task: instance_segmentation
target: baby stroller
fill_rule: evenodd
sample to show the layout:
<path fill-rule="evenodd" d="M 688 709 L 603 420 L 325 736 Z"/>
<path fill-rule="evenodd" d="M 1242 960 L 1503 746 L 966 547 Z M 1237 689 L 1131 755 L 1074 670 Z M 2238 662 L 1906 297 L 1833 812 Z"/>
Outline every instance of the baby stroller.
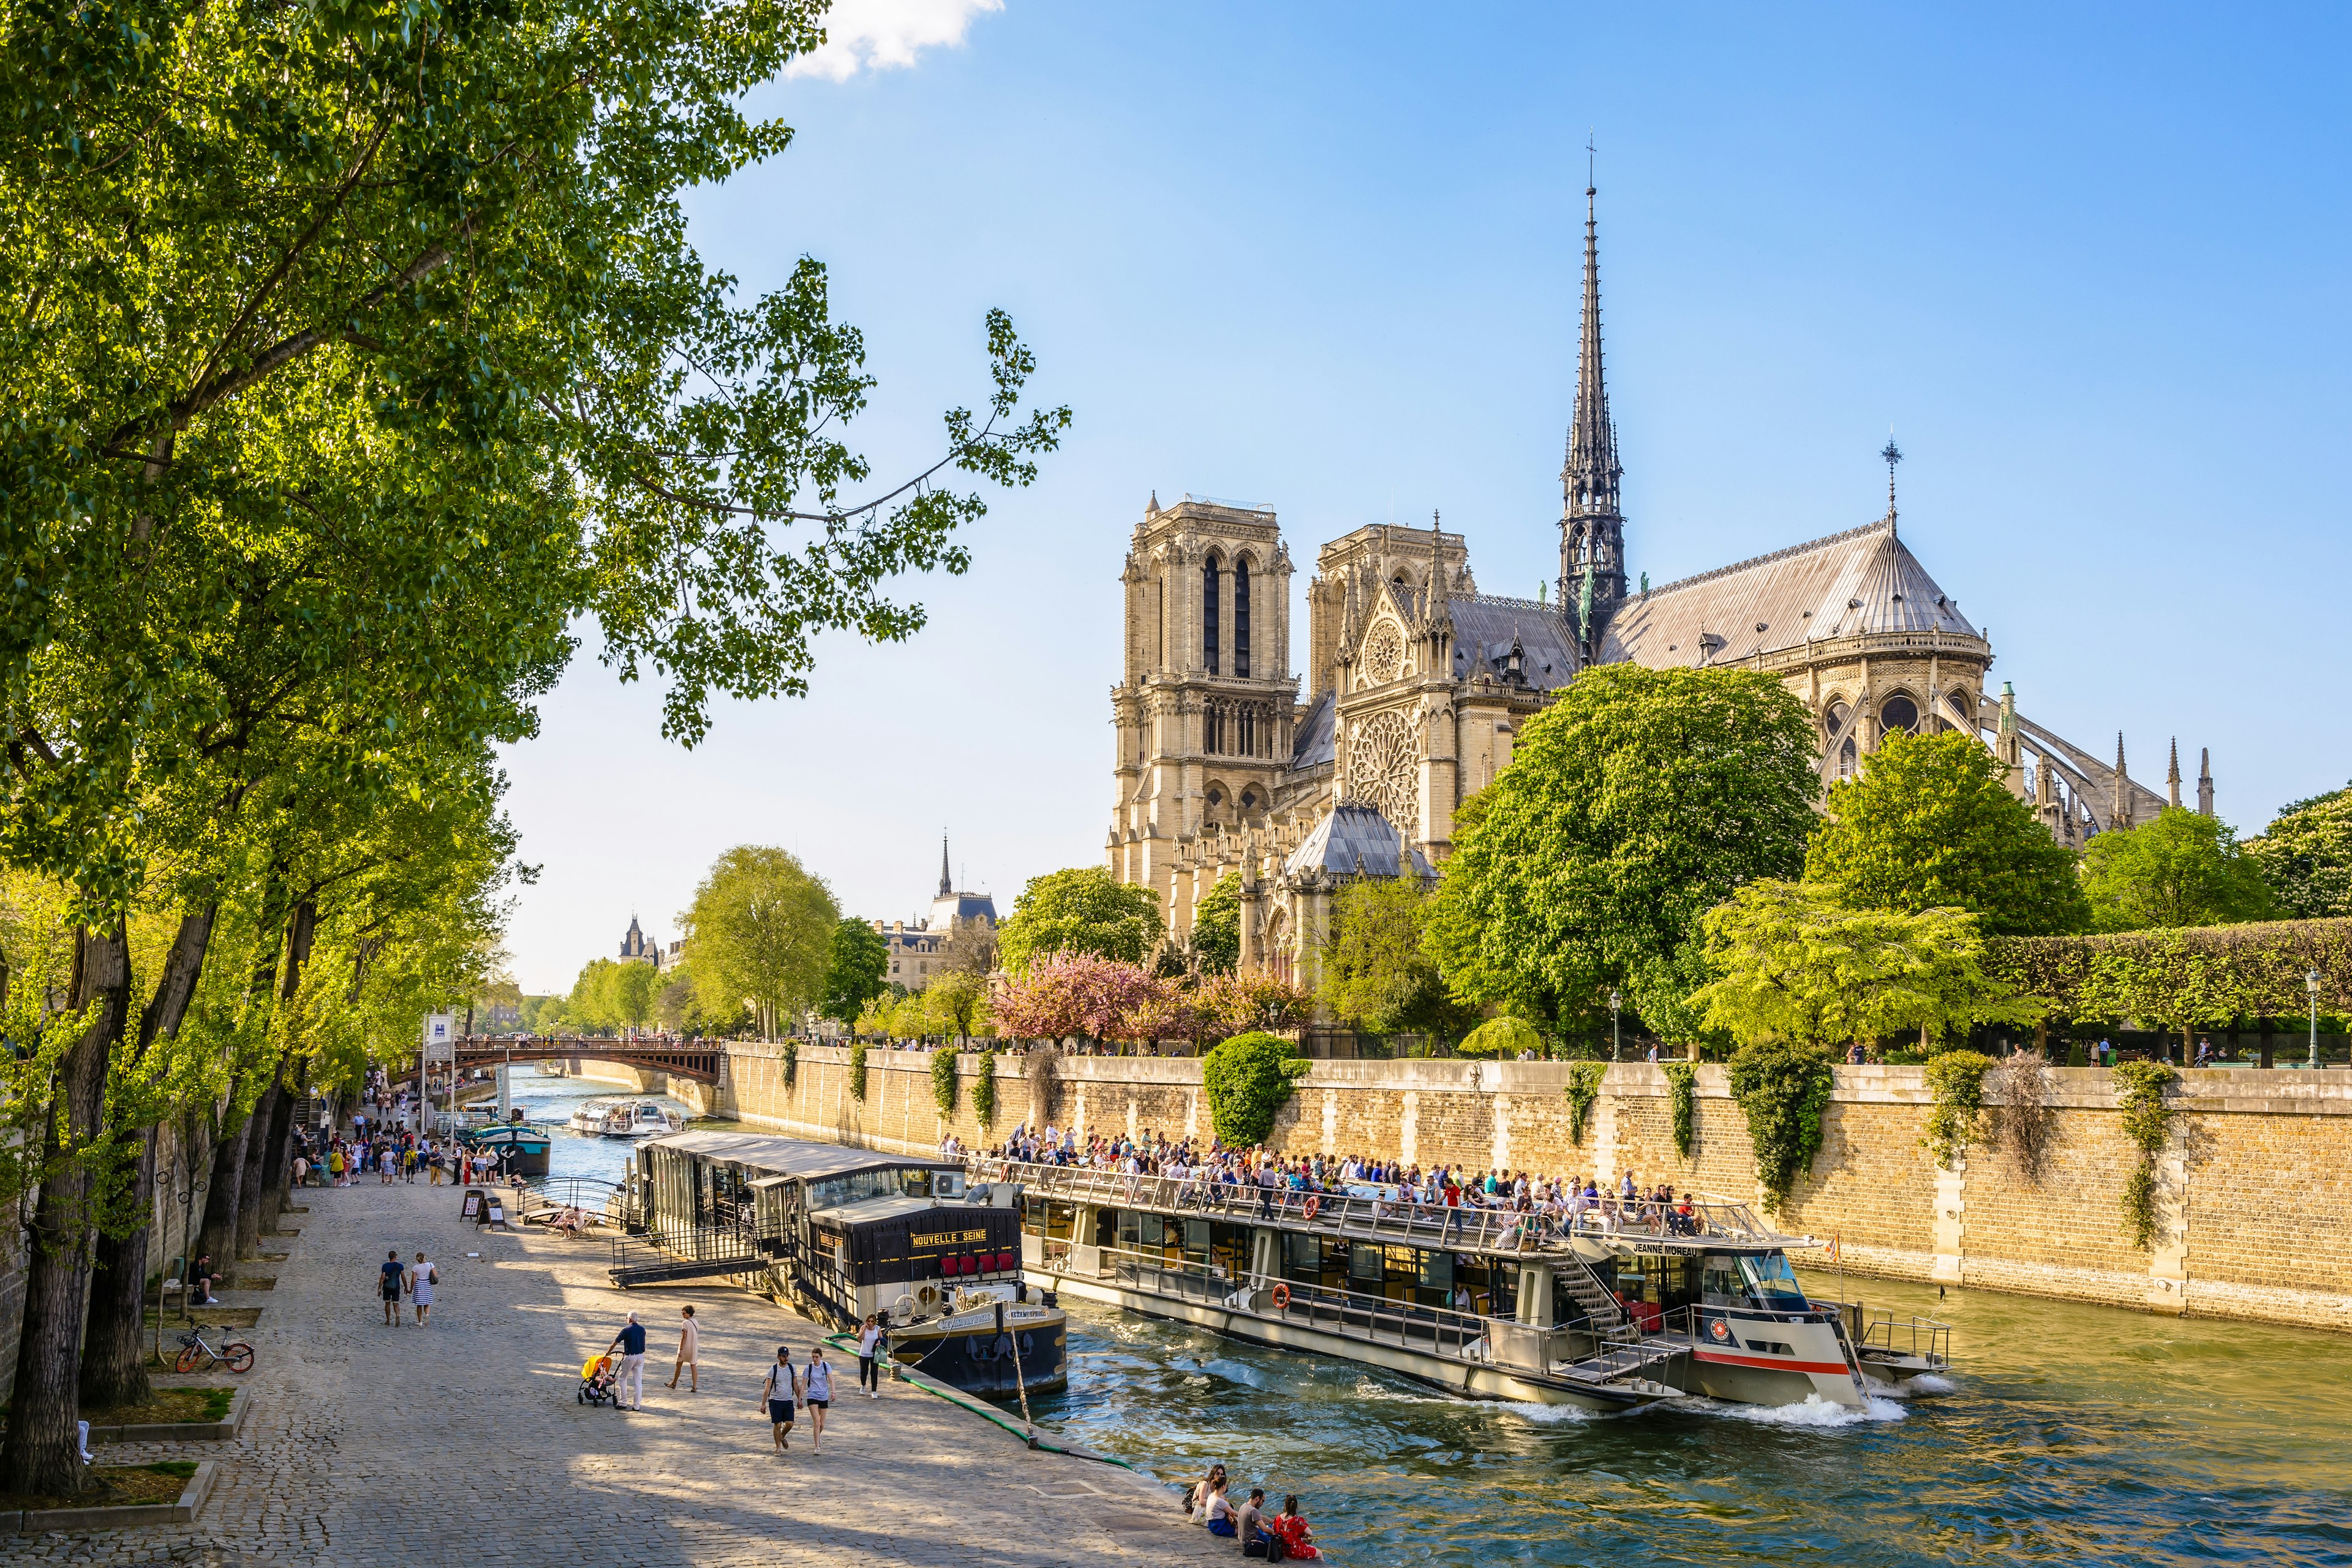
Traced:
<path fill-rule="evenodd" d="M 615 1369 L 611 1355 L 598 1355 L 583 1363 L 581 1382 L 576 1395 L 577 1403 L 592 1405 L 611 1405 L 617 1408 Z"/>

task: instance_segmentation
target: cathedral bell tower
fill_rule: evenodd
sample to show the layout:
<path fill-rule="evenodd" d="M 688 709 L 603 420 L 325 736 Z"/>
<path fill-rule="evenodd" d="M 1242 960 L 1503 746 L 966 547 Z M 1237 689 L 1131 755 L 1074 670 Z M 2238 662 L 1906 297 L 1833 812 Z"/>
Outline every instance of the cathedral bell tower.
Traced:
<path fill-rule="evenodd" d="M 1583 657 L 1591 658 L 1598 645 L 1601 626 L 1625 595 L 1627 584 L 1620 491 L 1622 472 L 1605 390 L 1599 299 L 1594 186 L 1589 179 L 1578 384 L 1562 475 L 1561 564 L 1559 586 L 1561 609 L 1575 629 Z"/>

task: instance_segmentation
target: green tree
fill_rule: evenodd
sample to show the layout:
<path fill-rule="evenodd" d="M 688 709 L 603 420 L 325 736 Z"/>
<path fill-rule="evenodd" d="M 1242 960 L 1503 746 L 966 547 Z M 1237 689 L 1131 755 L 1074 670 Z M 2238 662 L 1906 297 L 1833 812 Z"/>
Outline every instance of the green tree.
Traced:
<path fill-rule="evenodd" d="M 2341 789 L 2284 806 L 2262 836 L 2245 842 L 2244 853 L 2256 863 L 2283 909 L 2297 919 L 2352 916 L 2352 784 Z"/>
<path fill-rule="evenodd" d="M 621 1020 L 615 984 L 616 973 L 622 966 L 615 959 L 597 958 L 583 967 L 567 999 L 565 1013 L 570 1023 L 578 1030 L 605 1032 L 619 1026 Z"/>
<path fill-rule="evenodd" d="M 845 916 L 836 925 L 830 946 L 819 1013 L 853 1029 L 870 1004 L 887 990 L 888 948 L 887 940 L 868 921 Z"/>
<path fill-rule="evenodd" d="M 841 917 L 829 889 L 786 850 L 742 845 L 721 855 L 697 890 L 686 921 L 698 988 L 709 1012 L 724 1017 L 748 1006 L 765 1038 L 772 1038 L 821 995 Z"/>
<path fill-rule="evenodd" d="M 2042 1005 L 1986 972 L 1984 944 L 1974 915 L 1941 908 L 1912 913 L 1847 908 L 1821 885 L 1767 880 L 1745 886 L 1704 918 L 1706 959 L 1721 977 L 1691 995 L 1709 1027 L 1722 1030 L 1741 1047 L 1773 1042 L 1833 1047 L 1925 1030 L 1931 1040 L 1981 1021 L 2030 1022 L 2042 1016 Z"/>
<path fill-rule="evenodd" d="M 921 994 L 930 1033 L 955 1037 L 961 1044 L 967 1044 L 985 1014 L 989 988 L 983 978 L 965 972 L 952 970 L 934 976 Z"/>
<path fill-rule="evenodd" d="M 2099 833 L 2090 839 L 2082 856 L 2082 877 L 2095 929 L 2109 931 L 2239 923 L 2273 918 L 2279 910 L 2259 864 L 2242 851 L 2231 830 L 2220 820 L 2183 807 L 2166 807 L 2152 821 L 2133 827 Z"/>
<path fill-rule="evenodd" d="M 1499 1004 L 1535 1021 L 1591 1025 L 1607 1016 L 1606 993 L 1614 986 L 1652 1026 L 1665 1033 L 1691 983 L 1699 917 L 1743 882 L 1797 871 L 1817 795 L 1812 725 L 1802 709 L 1772 676 L 1733 669 L 1664 669 L 1618 663 L 1590 669 L 1520 732 L 1510 766 L 1456 814 L 1455 845 L 1430 918 L 1428 947 L 1455 996 L 1466 1002 Z"/>
<path fill-rule="evenodd" d="M 1826 885 L 1849 907 L 1916 912 L 1937 908 L 1960 909 L 1979 916 L 1985 932 L 1997 935 L 2050 934 L 2084 930 L 2091 918 L 2073 852 L 2056 843 L 2025 801 L 2009 792 L 1999 760 L 1971 735 L 1949 731 L 1924 738 L 1891 733 L 1867 759 L 1861 775 L 1834 784 L 1805 856 L 1804 879 Z"/>
<path fill-rule="evenodd" d="M 1118 882 L 1101 868 L 1074 868 L 1034 877 L 1026 885 L 997 934 L 1002 961 L 1010 972 L 1022 974 L 1034 960 L 1055 953 L 1087 954 L 1140 964 L 1159 942 L 1164 929 L 1155 893 L 1143 887 Z"/>
<path fill-rule="evenodd" d="M 1203 973 L 1230 974 L 1237 969 L 1240 952 L 1240 878 L 1237 872 L 1225 872 L 1195 907 L 1191 945 Z"/>
<path fill-rule="evenodd" d="M 1334 900 L 1330 935 L 1323 957 L 1317 998 L 1343 1022 L 1375 1034 L 1423 1033 L 1450 1041 L 1475 1025 L 1475 1013 L 1452 999 L 1423 942 L 1432 901 L 1416 878 L 1402 876 L 1393 879 L 1359 879 L 1342 887 Z"/>
<path fill-rule="evenodd" d="M 653 1015 L 660 986 L 660 976 L 653 964 L 642 962 L 630 962 L 619 964 L 611 980 L 611 1000 L 618 1023 L 632 1030 L 640 1030 Z"/>

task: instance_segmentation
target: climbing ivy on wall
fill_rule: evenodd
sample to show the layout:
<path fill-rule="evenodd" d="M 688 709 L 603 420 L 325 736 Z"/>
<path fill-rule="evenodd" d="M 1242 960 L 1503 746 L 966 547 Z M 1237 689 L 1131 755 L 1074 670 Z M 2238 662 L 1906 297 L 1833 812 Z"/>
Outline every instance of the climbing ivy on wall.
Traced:
<path fill-rule="evenodd" d="M 1832 1058 L 1826 1048 L 1778 1040 L 1750 1045 L 1737 1051 L 1728 1063 L 1731 1092 L 1747 1120 L 1768 1210 L 1777 1212 L 1785 1203 L 1797 1177 L 1810 1168 L 1822 1142 L 1822 1116 L 1835 1084 Z"/>
<path fill-rule="evenodd" d="M 1293 1045 L 1264 1031 L 1253 1031 L 1228 1038 L 1211 1051 L 1202 1062 L 1202 1087 L 1217 1140 L 1229 1148 L 1244 1148 L 1265 1143 L 1281 1108 L 1293 1093 L 1294 1079 L 1309 1070 L 1309 1063 L 1293 1058 Z"/>
<path fill-rule="evenodd" d="M 977 1121 L 983 1128 L 992 1126 L 997 1108 L 995 1076 L 997 1052 L 992 1048 L 981 1054 L 978 1065 L 978 1075 L 973 1090 L 973 1105 Z"/>
<path fill-rule="evenodd" d="M 851 1047 L 849 1086 L 852 1098 L 861 1102 L 866 1100 L 867 1086 L 866 1071 L 867 1064 L 867 1046 L 863 1040 L 854 1041 Z"/>
<path fill-rule="evenodd" d="M 1949 1169 L 1979 1138 L 1984 1106 L 1984 1077 L 1994 1065 L 1991 1058 L 1976 1051 L 1954 1050 L 1940 1054 L 1927 1064 L 1924 1076 L 1934 1098 L 1921 1143 L 1930 1151 L 1937 1165 Z"/>
<path fill-rule="evenodd" d="M 781 1059 L 782 1065 L 782 1082 L 787 1091 L 793 1088 L 796 1080 L 797 1060 L 797 1039 L 788 1037 L 783 1043 Z"/>
<path fill-rule="evenodd" d="M 2321 976 L 2321 1006 L 2334 1013 L 2352 1009 L 2352 918 L 2137 931 L 2097 936 L 1994 939 L 1986 945 L 1987 972 L 2050 1001 L 2052 1016 L 2067 1019 L 2115 1021 L 2134 1017 L 2178 1028 L 2219 1026 L 2235 1017 L 2299 1016 L 2308 1005 L 2305 974 L 2315 969 Z"/>
<path fill-rule="evenodd" d="M 943 1119 L 951 1120 L 954 1114 L 958 1094 L 957 1053 L 951 1047 L 932 1051 L 929 1064 L 935 1100 L 939 1115 Z"/>
<path fill-rule="evenodd" d="M 2148 1249 L 2156 1234 L 2155 1162 L 2166 1144 L 2173 1111 L 2166 1092 L 2178 1079 L 2178 1073 L 2164 1064 L 2147 1061 L 2126 1062 L 2113 1069 L 2112 1078 L 2116 1087 L 2124 1132 L 2140 1152 L 2140 1160 L 2126 1179 L 2120 1201 L 2126 1229 L 2137 1249 Z"/>
<path fill-rule="evenodd" d="M 1679 1156 L 1686 1162 L 1691 1159 L 1695 1135 L 1695 1083 L 1698 1064 L 1689 1060 L 1670 1060 L 1661 1063 L 1669 1085 L 1672 1131 L 1674 1143 Z"/>
<path fill-rule="evenodd" d="M 1606 1067 L 1601 1062 L 1577 1062 L 1570 1065 L 1563 1093 L 1570 1108 L 1570 1142 L 1582 1145 L 1591 1110 L 1595 1100 Z"/>

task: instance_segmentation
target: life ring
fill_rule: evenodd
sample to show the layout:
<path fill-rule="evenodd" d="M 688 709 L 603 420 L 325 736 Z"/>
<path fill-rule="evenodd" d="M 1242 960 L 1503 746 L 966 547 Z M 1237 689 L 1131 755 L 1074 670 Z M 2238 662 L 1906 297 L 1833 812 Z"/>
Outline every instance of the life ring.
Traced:
<path fill-rule="evenodd" d="M 1719 1318 L 1709 1321 L 1709 1331 L 1712 1337 L 1719 1342 L 1727 1342 L 1731 1336 L 1726 1321 Z"/>
<path fill-rule="evenodd" d="M 1286 1283 L 1277 1282 L 1271 1289 L 1271 1302 L 1276 1310 L 1285 1310 L 1290 1303 L 1291 1292 Z"/>
<path fill-rule="evenodd" d="M 1321 1206 L 1319 1195 L 1310 1194 L 1306 1198 L 1303 1209 L 1303 1216 L 1309 1220 L 1316 1218 Z"/>

